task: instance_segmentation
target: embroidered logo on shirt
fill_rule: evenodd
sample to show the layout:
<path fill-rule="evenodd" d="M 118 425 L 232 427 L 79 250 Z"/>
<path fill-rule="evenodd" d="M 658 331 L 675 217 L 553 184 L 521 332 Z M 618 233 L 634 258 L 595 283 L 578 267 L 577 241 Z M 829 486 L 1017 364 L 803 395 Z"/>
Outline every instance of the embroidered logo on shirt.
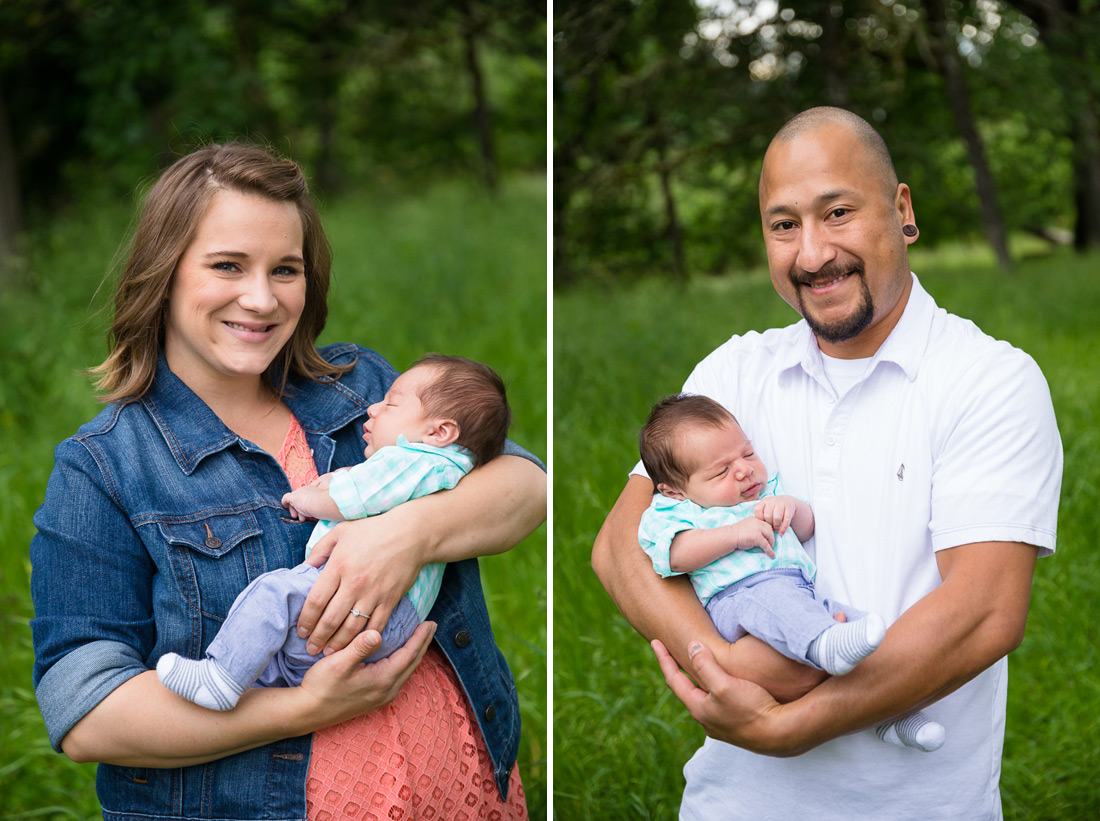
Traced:
<path fill-rule="evenodd" d="M 903 481 L 904 477 L 904 473 L 905 467 L 903 463 L 902 463 L 899 468 L 896 475 L 899 481 Z"/>

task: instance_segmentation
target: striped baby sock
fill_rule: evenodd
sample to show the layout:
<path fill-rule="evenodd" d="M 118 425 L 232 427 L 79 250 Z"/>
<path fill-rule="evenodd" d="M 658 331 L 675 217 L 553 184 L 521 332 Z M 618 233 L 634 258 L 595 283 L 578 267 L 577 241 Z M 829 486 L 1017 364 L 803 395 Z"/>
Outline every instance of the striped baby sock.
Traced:
<path fill-rule="evenodd" d="M 945 729 L 942 725 L 930 719 L 922 712 L 918 711 L 908 717 L 884 724 L 876 728 L 875 733 L 882 741 L 927 752 L 935 751 L 943 745 L 946 736 Z"/>
<path fill-rule="evenodd" d="M 877 648 L 885 636 L 885 625 L 881 617 L 872 613 L 855 621 L 837 624 L 825 630 L 808 647 L 807 658 L 816 665 L 832 675 L 843 675 L 849 672 L 864 658 Z"/>
<path fill-rule="evenodd" d="M 171 691 L 199 705 L 213 710 L 224 711 L 234 708 L 245 688 L 234 681 L 226 670 L 214 659 L 191 660 L 174 653 L 168 653 L 161 657 L 156 666 L 158 678 Z"/>

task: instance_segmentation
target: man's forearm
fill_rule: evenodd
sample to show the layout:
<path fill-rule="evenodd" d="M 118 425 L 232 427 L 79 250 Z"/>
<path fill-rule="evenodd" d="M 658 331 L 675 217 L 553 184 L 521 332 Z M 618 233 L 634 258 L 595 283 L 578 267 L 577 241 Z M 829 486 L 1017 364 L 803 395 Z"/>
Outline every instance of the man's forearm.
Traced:
<path fill-rule="evenodd" d="M 652 484 L 639 477 L 632 477 L 600 530 L 593 547 L 592 562 L 594 571 L 622 614 L 638 632 L 648 639 L 658 638 L 670 646 L 685 645 L 690 638 L 703 638 L 702 633 L 717 634 L 686 577 L 663 579 L 656 574 L 650 561 L 637 543 L 638 523 L 652 496 Z"/>

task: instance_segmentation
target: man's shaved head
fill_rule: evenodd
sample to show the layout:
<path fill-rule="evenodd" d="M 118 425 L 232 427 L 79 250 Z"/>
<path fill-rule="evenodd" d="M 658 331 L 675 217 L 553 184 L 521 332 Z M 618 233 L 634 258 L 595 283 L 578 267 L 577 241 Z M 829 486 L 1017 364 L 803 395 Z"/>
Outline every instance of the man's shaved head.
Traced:
<path fill-rule="evenodd" d="M 789 142 L 827 125 L 842 125 L 852 130 L 867 151 L 867 159 L 874 165 L 875 175 L 880 178 L 889 195 L 893 197 L 898 184 L 898 178 L 886 143 L 877 130 L 863 118 L 845 109 L 825 106 L 808 109 L 791 118 L 773 137 L 772 144 Z"/>

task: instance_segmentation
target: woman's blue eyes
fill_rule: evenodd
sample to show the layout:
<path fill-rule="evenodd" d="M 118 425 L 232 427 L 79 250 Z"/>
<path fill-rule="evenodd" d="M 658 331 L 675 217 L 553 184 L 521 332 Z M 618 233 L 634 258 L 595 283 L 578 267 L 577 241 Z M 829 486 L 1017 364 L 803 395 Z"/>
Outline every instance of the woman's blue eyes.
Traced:
<path fill-rule="evenodd" d="M 212 266 L 215 270 L 233 273 L 239 272 L 241 270 L 238 263 L 230 261 L 216 262 Z M 285 277 L 293 277 L 299 275 L 299 269 L 288 266 L 280 266 L 273 269 L 272 274 L 276 276 Z"/>

